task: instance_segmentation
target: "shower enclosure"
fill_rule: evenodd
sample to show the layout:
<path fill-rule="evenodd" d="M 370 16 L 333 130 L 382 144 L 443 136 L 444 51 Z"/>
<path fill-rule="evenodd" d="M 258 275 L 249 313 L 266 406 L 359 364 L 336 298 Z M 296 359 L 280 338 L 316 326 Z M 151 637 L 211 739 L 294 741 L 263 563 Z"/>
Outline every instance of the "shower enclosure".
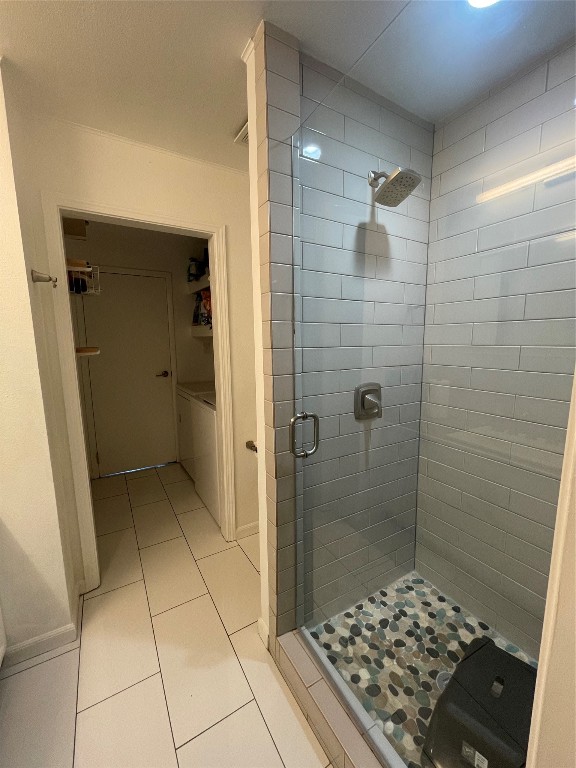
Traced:
<path fill-rule="evenodd" d="M 566 133 L 555 145 L 530 142 L 530 124 L 504 130 L 494 151 L 484 134 L 482 160 L 450 159 L 447 149 L 465 135 L 457 120 L 440 131 L 348 79 L 339 80 L 321 65 L 307 59 L 302 66 L 302 126 L 292 138 L 295 416 L 291 436 L 296 462 L 297 624 L 361 716 L 376 722 L 396 752 L 387 756 L 389 763 L 420 768 L 421 753 L 434 705 L 471 640 L 485 634 L 510 653 L 536 667 L 574 365 L 575 315 L 574 213 L 568 209 L 574 196 L 574 169 L 543 181 L 528 174 L 574 155 Z M 378 205 L 368 175 L 376 169 L 388 175 L 397 165 L 413 169 L 423 180 L 396 208 Z"/>

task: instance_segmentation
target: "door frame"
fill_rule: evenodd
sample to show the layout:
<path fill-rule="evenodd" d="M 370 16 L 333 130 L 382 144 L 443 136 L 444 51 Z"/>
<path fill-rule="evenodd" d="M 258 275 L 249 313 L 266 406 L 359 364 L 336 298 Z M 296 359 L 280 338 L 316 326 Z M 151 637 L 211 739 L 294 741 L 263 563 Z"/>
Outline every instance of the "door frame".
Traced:
<path fill-rule="evenodd" d="M 100 274 L 115 274 L 148 277 L 165 280 L 169 338 L 171 377 L 172 406 L 174 437 L 174 454 L 179 461 L 177 430 L 176 393 L 176 384 L 178 380 L 177 362 L 175 336 L 173 306 L 172 277 L 171 272 L 104 265 L 99 270 Z M 86 372 L 88 378 L 89 386 L 83 386 L 84 402 L 87 413 L 87 425 L 88 441 L 91 454 L 97 450 L 97 433 L 93 409 L 93 405 L 90 373 L 88 364 Z M 98 466 L 95 454 L 88 457 L 90 463 L 93 467 Z M 85 335 L 85 323 L 83 315 L 81 322 L 83 326 L 81 330 Z"/>
<path fill-rule="evenodd" d="M 211 283 L 215 290 L 212 298 L 215 377 L 217 403 L 217 436 L 221 470 L 219 474 L 219 496 L 221 500 L 221 531 L 227 541 L 235 540 L 236 522 L 234 474 L 233 411 L 232 403 L 229 308 L 227 272 L 226 227 L 196 221 L 191 218 L 182 218 L 154 215 L 90 200 L 77 200 L 60 193 L 42 192 L 42 204 L 50 274 L 58 278 L 58 288 L 53 291 L 58 361 L 54 361 L 54 376 L 60 378 L 66 405 L 67 435 L 69 447 L 79 529 L 79 535 L 85 578 L 84 588 L 87 592 L 97 587 L 100 582 L 96 537 L 80 396 L 80 383 L 77 370 L 72 316 L 67 287 L 67 269 L 61 218 L 67 215 L 86 218 L 101 222 L 203 238 L 208 240 L 209 255 L 211 267 Z"/>

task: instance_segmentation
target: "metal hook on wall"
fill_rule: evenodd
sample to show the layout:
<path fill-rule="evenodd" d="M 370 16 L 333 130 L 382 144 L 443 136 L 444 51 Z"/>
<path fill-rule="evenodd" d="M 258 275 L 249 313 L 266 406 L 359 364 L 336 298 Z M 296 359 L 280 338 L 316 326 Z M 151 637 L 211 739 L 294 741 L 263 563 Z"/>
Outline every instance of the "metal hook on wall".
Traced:
<path fill-rule="evenodd" d="M 58 277 L 53 277 L 48 274 L 42 273 L 32 269 L 31 272 L 32 281 L 38 283 L 46 283 L 51 282 L 54 288 L 58 287 L 57 286 Z"/>

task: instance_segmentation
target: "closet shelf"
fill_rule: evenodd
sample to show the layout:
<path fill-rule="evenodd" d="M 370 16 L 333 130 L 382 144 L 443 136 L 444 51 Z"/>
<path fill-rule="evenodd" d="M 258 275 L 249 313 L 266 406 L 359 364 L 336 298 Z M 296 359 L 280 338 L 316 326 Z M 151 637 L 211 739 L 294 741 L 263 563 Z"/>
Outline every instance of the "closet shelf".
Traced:
<path fill-rule="evenodd" d="M 76 273 L 92 273 L 93 267 L 83 260 L 79 260 L 67 259 L 67 267 L 68 271 Z"/>
<path fill-rule="evenodd" d="M 188 294 L 194 294 L 200 292 L 200 291 L 210 287 L 210 276 L 204 276 L 196 281 L 190 282 L 187 284 L 188 288 Z"/>
<path fill-rule="evenodd" d="M 192 325 L 192 336 L 199 337 L 213 337 L 213 330 L 207 326 L 201 325 Z"/>
<path fill-rule="evenodd" d="M 100 354 L 100 347 L 76 347 L 76 356 L 94 356 Z"/>

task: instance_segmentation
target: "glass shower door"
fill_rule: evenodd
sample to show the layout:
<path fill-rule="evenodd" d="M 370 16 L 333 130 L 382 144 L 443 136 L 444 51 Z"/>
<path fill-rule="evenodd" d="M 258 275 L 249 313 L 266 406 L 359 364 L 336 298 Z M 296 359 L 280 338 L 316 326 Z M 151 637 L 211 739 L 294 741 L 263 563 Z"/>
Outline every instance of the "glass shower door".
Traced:
<path fill-rule="evenodd" d="M 379 223 L 367 177 L 368 163 L 378 168 L 378 160 L 363 158 L 355 173 L 345 170 L 350 164 L 350 147 L 323 133 L 319 114 L 314 129 L 304 127 L 293 139 L 295 235 L 294 239 L 295 407 L 291 436 L 297 466 L 298 624 L 312 629 L 414 568 L 419 426 L 422 371 L 426 245 L 391 235 Z"/>

